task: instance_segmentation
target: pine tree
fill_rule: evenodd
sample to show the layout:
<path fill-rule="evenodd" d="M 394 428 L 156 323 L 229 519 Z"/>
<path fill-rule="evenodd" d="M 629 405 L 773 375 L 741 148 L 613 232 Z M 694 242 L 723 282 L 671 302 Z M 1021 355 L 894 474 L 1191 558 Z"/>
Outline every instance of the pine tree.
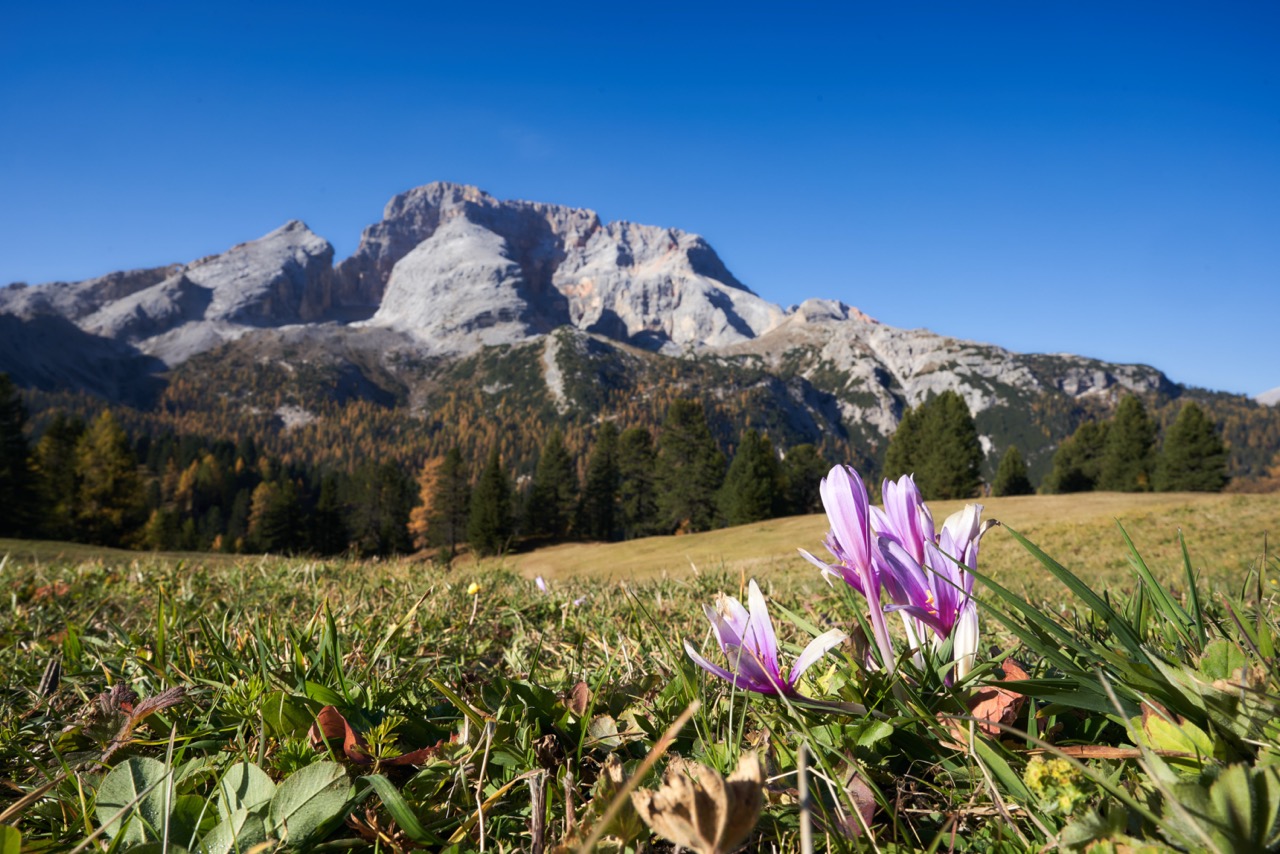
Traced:
<path fill-rule="evenodd" d="M 460 450 L 453 446 L 446 453 L 434 483 L 434 491 L 431 497 L 431 514 L 428 520 L 429 544 L 441 547 L 443 559 L 450 560 L 456 554 L 458 546 L 466 540 L 471 500 L 471 488 L 468 475 Z"/>
<path fill-rule="evenodd" d="M 711 434 L 702 403 L 690 400 L 676 400 L 669 407 L 658 442 L 657 474 L 659 518 L 667 530 L 702 531 L 710 530 L 716 523 L 715 496 L 723 480 L 726 466 L 725 458 Z"/>
<path fill-rule="evenodd" d="M 36 486 L 31 464 L 30 451 L 25 431 L 27 412 L 15 386 L 7 374 L 0 373 L 0 536 L 21 536 L 30 537 L 35 534 L 34 500 L 36 496 Z"/>
<path fill-rule="evenodd" d="M 413 488 L 399 466 L 392 462 L 370 463 L 360 466 L 352 477 L 352 497 L 347 518 L 352 547 L 365 555 L 385 555 L 409 550 L 408 520 L 413 500 Z"/>
<path fill-rule="evenodd" d="M 656 477 L 656 455 L 650 431 L 640 427 L 633 427 L 623 432 L 618 441 L 619 499 L 620 522 L 624 539 L 631 539 L 648 536 L 657 532 L 658 511 Z"/>
<path fill-rule="evenodd" d="M 1097 489 L 1124 492 L 1143 492 L 1151 490 L 1154 465 L 1155 425 L 1138 396 L 1130 395 L 1123 398 L 1109 424 L 1101 461 Z"/>
<path fill-rule="evenodd" d="M 919 471 L 923 466 L 926 453 L 926 445 L 923 434 L 926 415 L 925 402 L 905 411 L 896 429 L 889 439 L 885 454 L 884 469 L 884 477 L 895 481 L 905 474 L 914 474 L 919 485 Z"/>
<path fill-rule="evenodd" d="M 912 472 L 923 495 L 930 499 L 956 499 L 973 497 L 981 483 L 980 472 L 983 454 L 973 419 L 964 400 L 958 393 L 949 390 L 930 398 L 905 414 L 886 451 L 885 476 L 893 479 Z"/>
<path fill-rule="evenodd" d="M 1003 455 L 998 466 L 992 486 L 992 494 L 996 496 L 1011 496 L 1032 494 L 1034 490 L 1028 476 L 1027 468 L 1019 450 L 1016 446 L 1010 446 Z"/>
<path fill-rule="evenodd" d="M 1221 491 L 1227 481 L 1226 469 L 1227 455 L 1222 441 L 1213 423 L 1197 403 L 1189 402 L 1181 408 L 1174 422 L 1166 432 L 1156 468 L 1155 486 L 1158 491 L 1193 491 L 1212 492 Z"/>
<path fill-rule="evenodd" d="M 144 485 L 126 436 L 110 410 L 104 410 L 90 425 L 78 443 L 76 454 L 76 474 L 79 485 L 76 518 L 78 535 L 90 543 L 112 546 L 123 545 L 146 518 Z"/>
<path fill-rule="evenodd" d="M 1104 422 L 1087 421 L 1080 424 L 1074 433 L 1060 444 L 1053 457 L 1051 470 L 1042 487 L 1049 493 L 1061 494 L 1090 491 L 1096 488 L 1101 469 L 1102 456 L 1106 443 L 1108 424 Z"/>
<path fill-rule="evenodd" d="M 814 445 L 806 443 L 792 447 L 783 459 L 782 466 L 785 489 L 785 514 L 795 515 L 819 513 L 823 510 L 820 492 L 821 481 L 828 473 L 831 467 Z"/>
<path fill-rule="evenodd" d="M 727 525 L 734 526 L 752 523 L 773 517 L 782 504 L 783 488 L 781 467 L 770 441 L 755 430 L 749 429 L 742 433 L 739 444 L 717 496 L 717 506 Z"/>
<path fill-rule="evenodd" d="M 313 518 L 313 533 L 311 539 L 312 545 L 316 552 L 322 555 L 332 555 L 341 553 L 348 547 L 349 537 L 345 519 L 348 512 L 341 499 L 342 489 L 341 479 L 337 473 L 329 472 L 322 476 Z"/>
<path fill-rule="evenodd" d="M 566 536 L 576 508 L 579 490 L 575 465 L 565 446 L 561 431 L 557 428 L 550 432 L 541 449 L 532 484 L 527 497 L 525 515 L 525 532 L 532 536 L 559 540 Z"/>
<path fill-rule="evenodd" d="M 37 444 L 34 455 L 42 520 L 39 529 L 42 536 L 49 539 L 73 539 L 76 534 L 75 513 L 79 488 L 77 472 L 77 446 L 86 429 L 85 423 L 80 419 L 59 412 L 54 415 Z"/>
<path fill-rule="evenodd" d="M 507 471 L 502 467 L 498 450 L 495 444 L 485 468 L 482 472 L 472 494 L 470 513 L 468 523 L 468 539 L 474 551 L 481 556 L 501 553 L 507 548 L 512 535 L 512 517 L 511 512 L 512 490 Z"/>
<path fill-rule="evenodd" d="M 621 479 L 618 457 L 618 431 L 612 422 L 606 421 L 600 427 L 587 467 L 581 501 L 579 506 L 577 527 L 580 535 L 588 539 L 600 541 L 609 541 L 617 538 L 619 523 L 619 494 Z"/>

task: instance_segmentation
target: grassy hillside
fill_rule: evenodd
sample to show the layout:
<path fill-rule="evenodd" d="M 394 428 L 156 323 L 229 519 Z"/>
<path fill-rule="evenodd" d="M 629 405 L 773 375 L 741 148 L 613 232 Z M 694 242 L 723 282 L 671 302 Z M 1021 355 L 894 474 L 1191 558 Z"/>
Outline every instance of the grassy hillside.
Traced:
<path fill-rule="evenodd" d="M 1122 582 L 1130 577 L 1122 537 L 1116 523 L 1122 524 L 1154 571 L 1165 571 L 1171 579 L 1182 573 L 1178 531 L 1183 530 L 1194 567 L 1203 568 L 1207 578 L 1229 582 L 1240 578 L 1261 557 L 1266 536 L 1280 537 L 1280 495 L 1140 494 L 1086 493 L 1060 496 L 1034 496 L 985 499 L 984 518 L 995 519 L 1027 536 L 1060 562 L 1101 585 Z M 799 547 L 825 557 L 822 541 L 828 526 L 825 516 L 819 515 L 780 519 L 696 535 L 660 537 L 613 544 L 565 544 L 505 559 L 522 575 L 561 578 L 585 576 L 611 578 L 644 578 L 713 569 L 751 576 L 810 572 L 810 565 L 796 554 Z M 995 528 L 984 538 L 979 567 L 1009 585 L 1023 585 L 1037 593 L 1046 588 L 1023 548 L 1004 531 Z M 938 521 L 961 507 L 964 502 L 935 502 L 930 505 Z"/>

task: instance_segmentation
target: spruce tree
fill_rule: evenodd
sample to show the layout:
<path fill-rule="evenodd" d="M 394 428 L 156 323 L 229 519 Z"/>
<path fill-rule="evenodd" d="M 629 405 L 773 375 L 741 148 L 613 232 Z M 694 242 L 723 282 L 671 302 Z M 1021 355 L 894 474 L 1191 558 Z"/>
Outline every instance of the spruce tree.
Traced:
<path fill-rule="evenodd" d="M 78 444 L 86 429 L 85 423 L 80 419 L 59 412 L 54 415 L 37 444 L 34 455 L 41 512 L 40 534 L 45 538 L 64 540 L 74 538 L 76 529 L 75 514 L 79 488 L 76 470 Z"/>
<path fill-rule="evenodd" d="M 396 552 L 408 551 L 411 545 L 408 533 L 408 520 L 413 501 L 412 485 L 397 464 L 390 462 L 376 463 L 370 462 L 357 469 L 352 478 L 352 496 L 347 521 L 352 546 L 364 555 L 386 555 Z"/>
<path fill-rule="evenodd" d="M 446 454 L 435 479 L 428 525 L 429 544 L 442 548 L 442 557 L 446 560 L 451 560 L 460 544 L 466 540 L 471 500 L 471 487 L 467 470 L 458 447 L 452 447 Z"/>
<path fill-rule="evenodd" d="M 527 497 L 525 515 L 525 530 L 528 535 L 559 540 L 567 535 L 576 508 L 579 492 L 576 467 L 564 444 L 562 432 L 557 427 L 549 433 L 542 447 L 532 484 Z"/>
<path fill-rule="evenodd" d="M 924 463 L 926 442 L 923 433 L 926 414 L 924 402 L 919 405 L 908 409 L 904 412 L 896 430 L 890 437 L 885 453 L 884 470 L 884 477 L 895 481 L 905 474 L 914 474 L 919 487 L 919 471 Z"/>
<path fill-rule="evenodd" d="M 605 421 L 600 427 L 587 467 L 581 501 L 579 506 L 577 527 L 581 536 L 591 540 L 609 541 L 617 538 L 619 524 L 619 492 L 621 480 L 618 457 L 618 431 L 612 422 Z"/>
<path fill-rule="evenodd" d="M 468 538 L 473 550 L 480 555 L 499 554 L 507 548 L 512 534 L 512 490 L 508 474 L 502 466 L 498 450 L 495 445 L 472 493 L 468 529 Z"/>
<path fill-rule="evenodd" d="M 658 532 L 658 513 L 656 471 L 656 454 L 650 432 L 643 427 L 633 427 L 623 432 L 618 441 L 619 501 L 620 522 L 623 538 L 628 539 L 648 536 Z"/>
<path fill-rule="evenodd" d="M 904 474 L 914 473 L 916 483 L 925 497 L 931 499 L 956 499 L 973 497 L 981 483 L 980 472 L 983 454 L 973 419 L 964 400 L 958 393 L 949 390 L 930 398 L 905 414 L 886 451 L 885 476 L 894 479 Z"/>
<path fill-rule="evenodd" d="M 736 526 L 772 518 L 782 504 L 783 490 L 781 467 L 770 441 L 755 430 L 747 429 L 742 433 L 739 444 L 717 496 L 717 505 L 727 525 Z"/>
<path fill-rule="evenodd" d="M 785 493 L 785 514 L 795 515 L 819 513 L 823 510 L 820 492 L 821 481 L 832 468 L 814 445 L 806 443 L 793 447 L 787 452 L 782 464 Z"/>
<path fill-rule="evenodd" d="M 1090 491 L 1096 488 L 1108 431 L 1107 422 L 1086 421 L 1080 424 L 1073 434 L 1061 442 L 1053 457 L 1051 470 L 1043 485 L 1044 490 L 1050 493 L 1061 494 Z"/>
<path fill-rule="evenodd" d="M 992 494 L 997 497 L 1006 496 L 1029 495 L 1035 491 L 1029 479 L 1027 468 L 1019 450 L 1016 446 L 1010 446 L 1003 455 L 998 466 L 992 486 Z"/>
<path fill-rule="evenodd" d="M 76 510 L 77 536 L 91 543 L 112 546 L 124 545 L 147 518 L 144 485 L 127 438 L 110 410 L 104 410 L 90 425 L 78 443 L 76 454 L 76 478 L 78 482 L 78 504 Z"/>
<path fill-rule="evenodd" d="M 700 401 L 678 400 L 670 404 L 658 441 L 657 477 L 659 517 L 666 530 L 705 531 L 714 527 L 717 516 L 715 498 L 723 480 L 726 466 L 725 458 L 710 431 L 703 406 Z"/>
<path fill-rule="evenodd" d="M 1212 492 L 1221 491 L 1227 481 L 1226 469 L 1227 457 L 1226 450 L 1214 424 L 1197 403 L 1189 402 L 1181 408 L 1173 423 L 1166 432 L 1156 468 L 1155 488 L 1160 491 L 1191 491 Z"/>
<path fill-rule="evenodd" d="M 30 450 L 25 432 L 27 411 L 16 387 L 7 374 L 0 373 L 0 536 L 34 536 L 36 486 L 31 465 Z"/>
<path fill-rule="evenodd" d="M 343 552 L 349 546 L 349 536 L 346 524 L 347 509 L 342 502 L 342 480 L 337 473 L 329 472 L 322 475 L 313 518 L 312 546 L 320 555 L 331 555 Z"/>
<path fill-rule="evenodd" d="M 1156 427 L 1139 398 L 1133 395 L 1123 398 L 1109 424 L 1101 461 L 1097 489 L 1124 492 L 1144 492 L 1152 489 Z"/>

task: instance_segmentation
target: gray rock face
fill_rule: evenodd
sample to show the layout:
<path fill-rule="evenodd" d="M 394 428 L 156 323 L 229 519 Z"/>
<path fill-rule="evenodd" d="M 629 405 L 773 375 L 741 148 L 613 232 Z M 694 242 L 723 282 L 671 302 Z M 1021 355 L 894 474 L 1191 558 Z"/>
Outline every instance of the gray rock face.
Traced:
<path fill-rule="evenodd" d="M 512 343 L 566 324 L 659 350 L 712 347 L 752 338 L 784 320 L 785 312 L 748 291 L 727 269 L 704 239 L 681 231 L 621 222 L 604 225 L 593 211 L 529 202 L 500 202 L 475 188 L 433 183 L 393 198 L 386 208 L 383 221 L 366 229 L 356 253 L 336 268 L 336 310 L 378 306 L 369 323 L 413 332 L 435 350 L 459 352 L 474 348 L 477 342 Z M 467 271 L 451 272 L 468 246 L 476 252 Z M 518 307 L 505 300 L 514 295 L 522 301 Z M 488 302 L 501 292 L 502 306 Z"/>
<path fill-rule="evenodd" d="M 0 312 L 26 319 L 46 315 L 70 320 L 89 335 L 131 345 L 137 352 L 157 356 L 170 366 L 256 328 L 311 321 L 319 318 L 331 307 L 333 278 L 331 245 L 295 220 L 259 239 L 235 246 L 227 252 L 182 265 L 120 273 L 77 283 L 57 283 L 0 291 Z"/>
<path fill-rule="evenodd" d="M 1260 404 L 1274 406 L 1280 403 L 1280 387 L 1278 387 L 1258 395 L 1255 398 Z"/>

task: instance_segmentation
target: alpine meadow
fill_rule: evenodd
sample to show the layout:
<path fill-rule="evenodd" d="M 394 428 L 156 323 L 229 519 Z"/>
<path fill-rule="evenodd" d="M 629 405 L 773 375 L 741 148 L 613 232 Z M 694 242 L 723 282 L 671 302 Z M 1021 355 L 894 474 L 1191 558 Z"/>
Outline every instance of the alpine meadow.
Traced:
<path fill-rule="evenodd" d="M 0 290 L 0 617 L 0 854 L 21 852 L 656 851 L 1262 851 L 1280 848 L 1280 563 L 1268 544 L 1280 515 L 1280 410 L 1250 397 L 1180 385 L 1152 366 L 1028 353 L 885 324 L 835 299 L 776 306 L 738 281 L 705 238 L 678 229 L 605 221 L 588 209 L 496 198 L 472 186 L 435 182 L 395 196 L 347 259 L 299 220 L 199 261 Z"/>

